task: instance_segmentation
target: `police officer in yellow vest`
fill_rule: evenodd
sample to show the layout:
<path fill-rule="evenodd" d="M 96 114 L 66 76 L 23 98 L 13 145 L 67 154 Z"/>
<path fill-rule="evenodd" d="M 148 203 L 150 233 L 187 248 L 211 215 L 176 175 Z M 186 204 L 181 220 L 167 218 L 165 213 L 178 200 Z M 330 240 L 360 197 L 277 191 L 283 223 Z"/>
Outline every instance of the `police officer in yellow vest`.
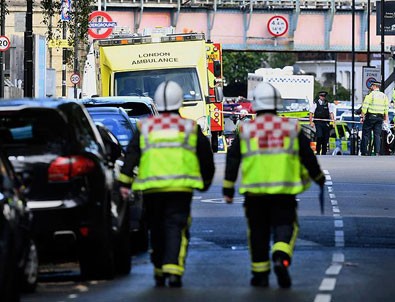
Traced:
<path fill-rule="evenodd" d="M 175 82 L 167 81 L 159 85 L 154 96 L 160 115 L 141 120 L 138 124 L 138 132 L 129 144 L 119 179 L 121 183 L 121 193 L 124 198 L 128 196 L 131 186 L 134 191 L 142 191 L 152 249 L 151 260 L 154 266 L 154 278 L 157 287 L 163 287 L 168 283 L 168 287 L 181 287 L 189 239 L 189 228 L 191 221 L 190 213 L 193 190 L 197 189 L 203 191 L 207 190 L 211 184 L 215 169 L 212 150 L 209 141 L 203 134 L 199 126 L 194 121 L 181 118 L 177 110 L 182 106 L 183 94 L 182 88 Z M 137 176 L 133 180 L 133 169 L 138 166 Z"/>
<path fill-rule="evenodd" d="M 234 189 L 240 164 L 242 176 L 239 191 L 245 197 L 244 204 L 248 227 L 248 241 L 250 250 L 252 278 L 250 282 L 251 286 L 264 287 L 269 286 L 269 274 L 271 270 L 271 258 L 280 288 L 288 288 L 292 285 L 288 269 L 291 263 L 296 237 L 298 232 L 296 195 L 306 190 L 310 185 L 310 177 L 322 187 L 325 182 L 325 178 L 321 170 L 316 157 L 309 145 L 309 141 L 300 128 L 297 120 L 276 116 L 277 110 L 282 109 L 282 101 L 279 91 L 269 83 L 263 82 L 258 85 L 254 91 L 252 107 L 257 114 L 255 120 L 242 124 L 240 130 L 227 154 L 223 194 L 226 202 L 233 203 Z M 274 240 L 270 257 L 270 240 Z"/>
<path fill-rule="evenodd" d="M 382 127 L 384 121 L 388 122 L 388 115 L 389 103 L 388 98 L 385 93 L 381 92 L 380 89 L 381 83 L 376 81 L 371 83 L 371 92 L 365 96 L 362 106 L 361 121 L 363 123 L 362 128 L 361 155 L 368 155 L 368 144 L 371 138 L 371 133 L 373 129 L 374 137 L 374 148 L 376 155 L 379 155 L 381 143 L 381 139 Z"/>

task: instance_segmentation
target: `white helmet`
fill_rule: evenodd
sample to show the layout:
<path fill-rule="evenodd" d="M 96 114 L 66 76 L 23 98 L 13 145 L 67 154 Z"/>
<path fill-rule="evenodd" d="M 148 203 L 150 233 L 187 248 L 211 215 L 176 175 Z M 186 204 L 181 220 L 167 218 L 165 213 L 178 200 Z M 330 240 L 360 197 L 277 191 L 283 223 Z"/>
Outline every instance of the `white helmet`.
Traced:
<path fill-rule="evenodd" d="M 281 96 L 279 90 L 269 83 L 265 82 L 261 82 L 263 83 L 258 84 L 255 89 L 253 93 L 253 97 L 252 108 L 255 112 L 263 110 L 283 110 L 283 104 Z"/>
<path fill-rule="evenodd" d="M 183 97 L 183 91 L 179 84 L 173 81 L 165 81 L 160 84 L 157 88 L 155 92 L 154 99 L 157 105 L 157 109 L 161 112 L 166 111 L 171 111 L 179 109 L 182 105 Z"/>

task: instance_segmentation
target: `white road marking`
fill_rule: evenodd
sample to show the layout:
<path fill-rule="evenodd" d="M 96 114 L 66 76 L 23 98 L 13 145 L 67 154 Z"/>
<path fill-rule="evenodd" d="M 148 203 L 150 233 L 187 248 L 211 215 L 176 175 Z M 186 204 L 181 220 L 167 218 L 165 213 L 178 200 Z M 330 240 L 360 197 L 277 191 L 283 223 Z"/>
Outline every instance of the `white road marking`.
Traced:
<path fill-rule="evenodd" d="M 332 257 L 332 262 L 335 263 L 344 263 L 345 260 L 344 255 L 343 253 L 334 253 Z"/>
<path fill-rule="evenodd" d="M 331 295 L 329 294 L 317 294 L 314 300 L 314 302 L 330 302 L 331 300 Z"/>
<path fill-rule="evenodd" d="M 333 190 L 332 184 L 331 177 L 328 170 L 324 170 L 324 173 L 327 180 L 325 184 L 327 187 L 330 200 L 332 207 L 333 216 L 335 229 L 334 236 L 335 247 L 342 248 L 344 247 L 344 233 L 343 229 L 344 225 L 340 212 L 340 209 Z M 332 256 L 332 262 L 325 272 L 326 276 L 335 276 L 339 275 L 342 269 L 344 261 L 344 253 L 335 252 Z M 319 287 L 319 291 L 334 291 L 336 283 L 336 278 L 332 278 L 324 277 Z M 321 293 L 316 294 L 314 302 L 330 302 L 333 296 L 329 293 Z"/>
<path fill-rule="evenodd" d="M 210 199 L 202 199 L 201 202 L 207 203 L 222 204 L 226 203 L 223 198 L 212 198 Z M 233 199 L 233 203 L 243 203 L 244 199 L 244 197 L 237 197 Z"/>
<path fill-rule="evenodd" d="M 342 265 L 337 263 L 334 264 L 333 264 L 326 270 L 325 274 L 328 275 L 338 275 L 340 272 L 342 268 Z"/>
<path fill-rule="evenodd" d="M 335 229 L 336 228 L 343 228 L 343 220 L 339 219 L 335 219 L 334 222 Z"/>
<path fill-rule="evenodd" d="M 336 278 L 324 278 L 321 283 L 319 290 L 324 291 L 333 291 L 335 287 L 336 283 Z"/>

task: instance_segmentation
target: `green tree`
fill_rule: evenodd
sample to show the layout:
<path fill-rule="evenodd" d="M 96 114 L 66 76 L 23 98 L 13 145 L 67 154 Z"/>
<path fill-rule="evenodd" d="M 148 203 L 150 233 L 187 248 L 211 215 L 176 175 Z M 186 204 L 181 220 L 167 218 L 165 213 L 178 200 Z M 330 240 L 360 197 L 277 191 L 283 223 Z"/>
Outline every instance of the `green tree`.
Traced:
<path fill-rule="evenodd" d="M 68 13 L 70 17 L 70 21 L 62 21 L 59 16 L 61 16 L 62 6 L 63 0 L 42 0 L 40 3 L 43 13 L 43 22 L 47 27 L 48 29 L 46 33 L 47 37 L 47 40 L 57 39 L 61 39 L 63 35 L 63 26 L 66 26 L 69 46 L 75 46 L 76 41 L 81 45 L 88 45 L 88 36 L 89 16 L 94 7 L 94 0 L 80 0 L 72 2 L 73 6 Z M 68 50 L 68 57 L 69 63 L 71 63 L 70 59 L 73 58 L 73 49 Z"/>
<path fill-rule="evenodd" d="M 255 70 L 261 67 L 262 63 L 268 59 L 267 53 L 255 52 L 239 52 L 223 51 L 223 73 L 225 78 L 226 84 L 224 91 L 225 95 L 231 96 L 235 96 L 240 95 L 246 96 L 247 90 L 247 79 L 248 73 L 254 73 Z"/>
<path fill-rule="evenodd" d="M 247 83 L 247 73 L 253 73 L 256 69 L 260 68 L 263 61 L 267 60 L 267 56 L 265 53 L 253 52 L 235 52 L 223 51 L 223 72 L 227 83 L 236 83 L 238 82 Z"/>
<path fill-rule="evenodd" d="M 350 90 L 349 90 L 345 88 L 339 83 L 338 84 L 336 96 L 333 93 L 333 88 L 331 87 L 326 87 L 322 85 L 317 81 L 315 81 L 314 86 L 314 97 L 318 99 L 318 93 L 321 91 L 325 91 L 328 93 L 327 98 L 329 101 L 333 101 L 338 100 L 346 101 L 350 100 Z"/>
<path fill-rule="evenodd" d="M 282 68 L 285 66 L 293 66 L 297 60 L 298 58 L 296 54 L 297 53 L 285 52 L 277 52 L 273 53 L 270 53 L 269 56 L 268 62 L 271 68 Z"/>

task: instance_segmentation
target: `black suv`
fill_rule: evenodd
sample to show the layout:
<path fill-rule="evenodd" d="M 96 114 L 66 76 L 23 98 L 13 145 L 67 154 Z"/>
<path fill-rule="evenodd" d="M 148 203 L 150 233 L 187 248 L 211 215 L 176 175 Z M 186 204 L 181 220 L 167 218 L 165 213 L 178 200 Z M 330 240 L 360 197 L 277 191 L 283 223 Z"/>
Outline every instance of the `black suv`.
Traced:
<path fill-rule="evenodd" d="M 23 187 L 21 182 L 15 173 L 11 164 L 3 152 L 1 145 L 2 132 L 0 128 L 0 297 L 6 301 L 19 301 L 19 295 L 20 291 L 31 292 L 35 290 L 38 276 L 38 262 L 36 246 L 31 233 L 32 214 L 26 204 L 26 201 L 23 196 Z"/>
<path fill-rule="evenodd" d="M 108 153 L 108 149 L 97 128 L 85 108 L 76 101 L 52 99 L 21 99 L 0 101 L 0 128 L 7 129 L 9 133 L 3 134 L 4 148 L 17 173 L 21 175 L 27 187 L 26 197 L 33 214 L 33 232 L 37 243 L 40 262 L 59 262 L 79 260 L 82 278 L 87 279 L 112 279 L 116 273 L 129 274 L 131 267 L 131 259 L 129 245 L 129 213 L 127 203 L 113 194 L 114 178 L 113 160 Z"/>

